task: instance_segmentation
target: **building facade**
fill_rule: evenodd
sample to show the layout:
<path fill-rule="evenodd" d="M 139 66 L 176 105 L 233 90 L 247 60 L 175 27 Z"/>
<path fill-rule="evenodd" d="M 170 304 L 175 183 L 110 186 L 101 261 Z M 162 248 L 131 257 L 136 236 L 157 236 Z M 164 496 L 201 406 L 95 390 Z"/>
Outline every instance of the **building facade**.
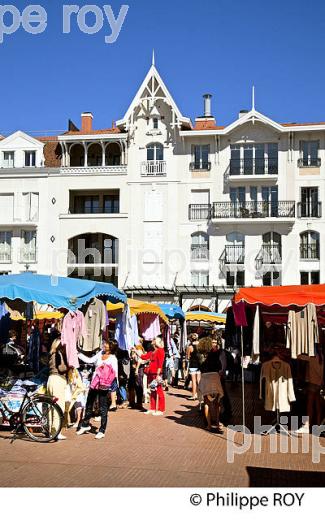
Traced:
<path fill-rule="evenodd" d="M 0 139 L 0 273 L 15 273 L 27 270 L 47 274 L 77 276 L 111 281 L 135 296 L 167 301 L 181 299 L 186 308 L 198 304 L 223 311 L 234 289 L 243 285 L 280 285 L 325 282 L 325 247 L 322 205 L 325 195 L 325 123 L 277 123 L 254 109 L 241 111 L 235 121 L 227 126 L 218 126 L 211 112 L 211 95 L 204 95 L 204 114 L 193 122 L 181 113 L 153 63 L 124 117 L 109 129 L 95 130 L 92 113 L 82 113 L 80 129 L 70 122 L 68 131 L 58 136 L 32 137 L 20 131 Z"/>

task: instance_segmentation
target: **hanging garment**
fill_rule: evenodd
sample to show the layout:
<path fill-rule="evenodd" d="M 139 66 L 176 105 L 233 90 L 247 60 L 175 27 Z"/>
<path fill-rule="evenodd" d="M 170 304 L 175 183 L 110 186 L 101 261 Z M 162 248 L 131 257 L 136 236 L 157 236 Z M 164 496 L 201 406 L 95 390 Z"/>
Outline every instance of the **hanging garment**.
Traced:
<path fill-rule="evenodd" d="M 82 336 L 79 345 L 83 351 L 88 352 L 92 352 L 101 348 L 102 338 L 102 334 L 106 327 L 106 311 L 104 303 L 100 300 L 95 298 L 88 303 L 84 317 L 85 319 L 85 326 L 86 332 L 85 336 Z"/>
<path fill-rule="evenodd" d="M 287 331 L 287 337 L 286 346 L 291 349 L 292 358 L 295 359 L 301 354 L 305 354 L 311 356 L 315 356 L 315 343 L 319 343 L 319 331 L 317 319 L 316 308 L 314 304 L 309 304 L 298 312 L 290 310 L 288 314 Z"/>
<path fill-rule="evenodd" d="M 143 337 L 146 341 L 151 341 L 161 334 L 160 324 L 159 320 L 159 316 L 154 314 L 144 313 L 139 315 L 139 324 L 140 332 Z"/>
<path fill-rule="evenodd" d="M 125 304 L 122 314 L 119 314 L 116 320 L 115 333 L 115 338 L 118 343 L 120 350 L 128 350 L 134 345 L 133 340 L 134 342 L 134 335 L 132 327 L 132 322 L 129 305 Z"/>
<path fill-rule="evenodd" d="M 256 308 L 254 320 L 253 331 L 252 352 L 252 356 L 255 361 L 257 361 L 259 357 L 260 353 L 260 320 L 259 305 L 257 305 Z"/>
<path fill-rule="evenodd" d="M 135 315 L 131 317 L 131 322 L 132 346 L 137 346 L 139 343 L 139 338 L 138 325 L 137 316 Z"/>
<path fill-rule="evenodd" d="M 10 315 L 6 304 L 1 302 L 0 307 L 0 344 L 5 344 L 8 340 L 9 333 L 10 327 Z"/>
<path fill-rule="evenodd" d="M 241 301 L 240 302 L 232 304 L 234 317 L 235 322 L 236 326 L 242 326 L 246 327 L 248 325 L 247 322 L 245 308 L 245 302 Z"/>
<path fill-rule="evenodd" d="M 62 344 L 66 346 L 66 355 L 69 367 L 78 368 L 79 366 L 77 347 L 77 343 L 80 341 L 82 336 L 85 337 L 86 333 L 85 322 L 84 315 L 78 310 L 74 312 L 71 311 L 67 313 L 63 320 L 61 336 L 61 340 Z"/>
<path fill-rule="evenodd" d="M 39 371 L 39 358 L 40 354 L 41 342 L 40 332 L 38 329 L 34 329 L 31 334 L 28 341 L 28 354 L 27 359 L 28 363 L 34 372 L 34 373 L 38 373 Z"/>
<path fill-rule="evenodd" d="M 264 404 L 265 410 L 271 411 L 288 412 L 290 411 L 290 403 L 296 400 L 294 392 L 291 369 L 289 364 L 279 359 L 273 359 L 262 364 L 260 379 L 260 398 L 262 398 L 262 381 L 265 380 L 265 399 Z"/>

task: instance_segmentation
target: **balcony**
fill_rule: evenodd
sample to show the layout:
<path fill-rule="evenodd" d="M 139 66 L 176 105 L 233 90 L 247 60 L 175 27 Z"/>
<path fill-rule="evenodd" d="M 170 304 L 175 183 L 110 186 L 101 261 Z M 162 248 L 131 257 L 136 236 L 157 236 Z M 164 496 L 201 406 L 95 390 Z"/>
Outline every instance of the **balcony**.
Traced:
<path fill-rule="evenodd" d="M 78 208 L 74 207 L 70 207 L 69 210 L 69 214 L 77 215 L 81 215 L 85 214 L 90 215 L 96 215 L 100 214 L 107 215 L 118 215 L 120 214 L 119 210 L 114 210 L 114 211 L 106 206 L 104 206 L 98 207 L 100 206 L 93 208 L 80 207 Z"/>
<path fill-rule="evenodd" d="M 166 174 L 166 161 L 162 160 L 158 160 L 156 161 L 143 161 L 141 164 L 141 175 L 144 176 L 165 176 Z"/>
<path fill-rule="evenodd" d="M 321 158 L 317 158 L 307 157 L 305 158 L 299 158 L 297 163 L 299 168 L 307 167 L 320 167 L 321 165 Z"/>
<path fill-rule="evenodd" d="M 243 158 L 244 159 L 231 159 L 230 162 L 229 176 L 250 175 L 248 176 L 257 175 L 278 175 L 278 159 L 276 158 L 247 159 Z"/>
<path fill-rule="evenodd" d="M 211 162 L 209 161 L 204 162 L 200 161 L 196 162 L 191 162 L 189 167 L 191 171 L 210 171 L 211 169 Z"/>
<path fill-rule="evenodd" d="M 220 258 L 220 261 L 224 264 L 244 264 L 245 256 L 245 247 L 242 245 L 226 245 L 224 250 Z"/>
<path fill-rule="evenodd" d="M 30 250 L 22 248 L 20 251 L 19 260 L 20 263 L 36 263 L 37 261 L 37 251 L 36 249 L 32 249 Z"/>
<path fill-rule="evenodd" d="M 320 259 L 320 252 L 319 243 L 315 243 L 311 244 L 301 244 L 300 249 L 300 259 L 303 260 L 314 260 L 316 261 Z"/>
<path fill-rule="evenodd" d="M 280 245 L 268 244 L 263 244 L 261 249 L 258 254 L 256 258 L 256 269 L 259 270 L 264 266 L 277 265 L 281 264 L 282 260 L 282 254 Z"/>
<path fill-rule="evenodd" d="M 278 218 L 295 218 L 295 201 L 280 201 L 276 202 L 262 201 L 249 201 L 247 202 L 217 202 L 213 203 L 210 213 L 212 219 L 255 219 Z"/>
<path fill-rule="evenodd" d="M 300 201 L 297 205 L 297 214 L 298 218 L 321 218 L 322 214 L 322 203 L 320 202 L 311 203 L 311 202 L 304 203 Z"/>
<path fill-rule="evenodd" d="M 209 260 L 209 249 L 207 244 L 192 244 L 191 247 L 191 260 L 194 261 L 204 261 Z"/>
<path fill-rule="evenodd" d="M 60 173 L 66 175 L 73 175 L 82 174 L 86 175 L 113 174 L 127 174 L 127 165 L 108 165 L 104 166 L 76 166 L 60 167 Z"/>
<path fill-rule="evenodd" d="M 212 205 L 210 204 L 190 204 L 189 207 L 189 220 L 209 220 L 211 216 L 211 211 Z"/>
<path fill-rule="evenodd" d="M 12 259 L 11 250 L 11 248 L 8 248 L 8 249 L 0 251 L 0 263 L 11 263 Z"/>

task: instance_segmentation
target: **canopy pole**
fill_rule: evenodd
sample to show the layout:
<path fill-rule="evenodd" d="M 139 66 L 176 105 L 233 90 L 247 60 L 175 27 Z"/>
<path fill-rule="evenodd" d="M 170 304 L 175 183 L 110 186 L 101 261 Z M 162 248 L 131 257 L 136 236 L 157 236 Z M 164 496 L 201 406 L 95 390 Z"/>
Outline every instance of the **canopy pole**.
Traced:
<path fill-rule="evenodd" d="M 244 353 L 243 348 L 244 344 L 243 337 L 243 326 L 241 326 L 241 369 L 242 389 L 242 416 L 243 436 L 243 443 L 244 445 L 244 441 L 245 421 L 245 393 L 244 374 L 244 367 L 243 363 L 244 359 Z"/>

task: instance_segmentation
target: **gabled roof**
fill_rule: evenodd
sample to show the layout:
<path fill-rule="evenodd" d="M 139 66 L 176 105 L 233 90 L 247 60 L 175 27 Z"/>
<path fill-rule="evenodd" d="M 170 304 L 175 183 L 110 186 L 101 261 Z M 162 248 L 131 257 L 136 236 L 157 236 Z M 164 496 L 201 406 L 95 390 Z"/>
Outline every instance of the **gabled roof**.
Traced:
<path fill-rule="evenodd" d="M 39 139 L 32 137 L 26 133 L 22 131 L 19 130 L 1 140 L 1 145 L 2 147 L 8 144 L 9 144 L 13 141 L 18 138 L 21 138 L 25 140 L 32 145 L 38 147 L 42 146 L 42 144 Z"/>
<path fill-rule="evenodd" d="M 153 61 L 153 62 L 147 74 L 123 118 L 116 122 L 117 126 L 123 126 L 128 124 L 132 117 L 134 110 L 138 107 L 141 102 L 141 99 L 164 99 L 168 105 L 170 105 L 174 112 L 177 119 L 180 124 L 184 123 L 191 126 L 191 122 L 190 119 L 183 116 L 171 95 L 167 87 L 161 77 Z"/>

